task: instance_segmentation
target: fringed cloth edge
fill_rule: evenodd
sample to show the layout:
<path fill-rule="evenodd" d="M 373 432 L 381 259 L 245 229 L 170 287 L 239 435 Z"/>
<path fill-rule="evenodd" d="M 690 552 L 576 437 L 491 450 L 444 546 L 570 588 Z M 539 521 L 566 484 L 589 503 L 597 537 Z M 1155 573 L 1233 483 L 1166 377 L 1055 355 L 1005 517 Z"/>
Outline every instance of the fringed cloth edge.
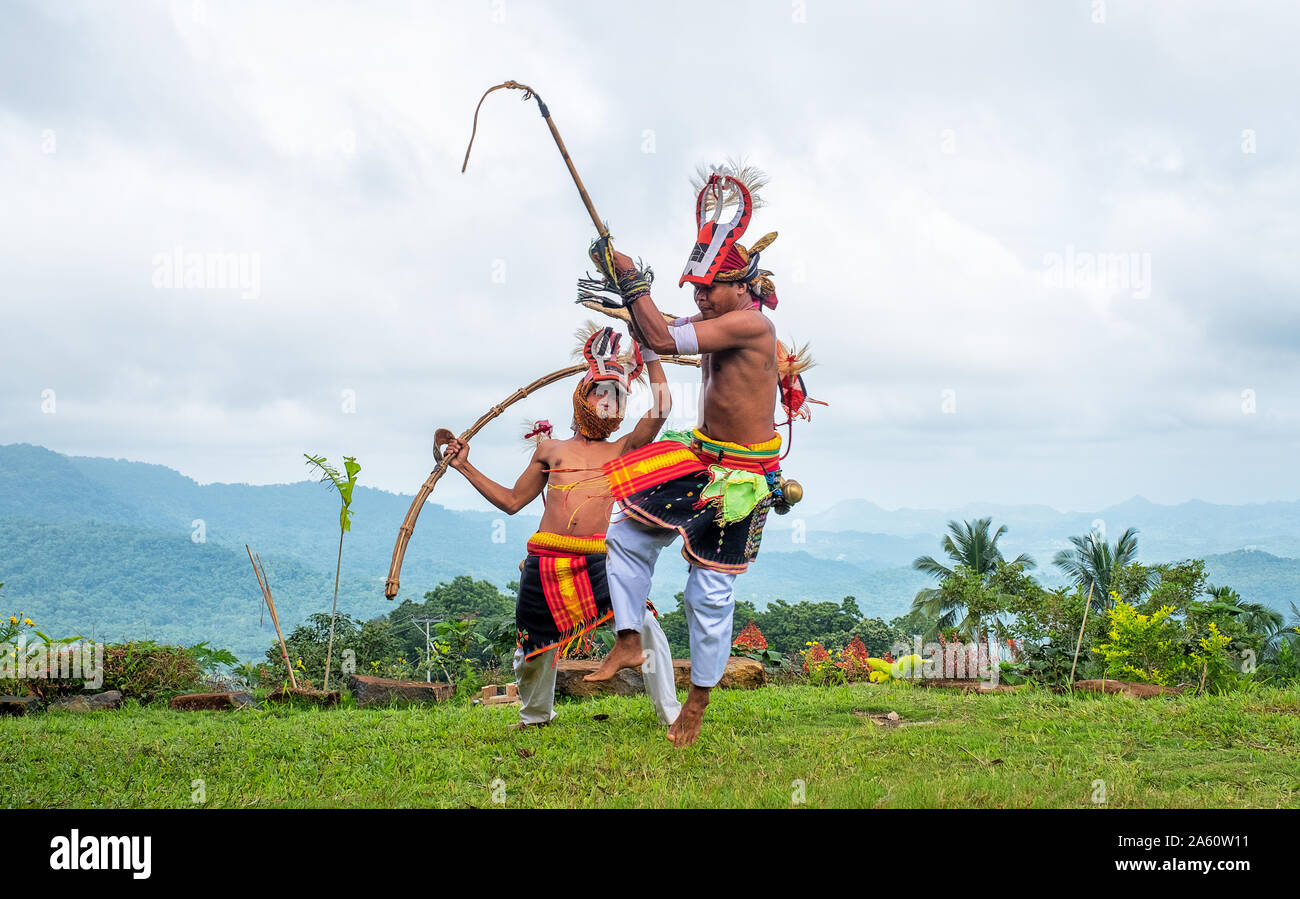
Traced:
<path fill-rule="evenodd" d="M 591 577 L 590 557 L 597 557 L 603 566 L 603 558 L 607 551 L 604 534 L 583 536 L 538 532 L 528 540 L 528 554 L 536 560 L 540 590 L 559 636 L 525 653 L 525 659 L 530 659 L 554 649 L 560 649 L 553 661 L 566 657 L 579 650 L 589 650 L 593 641 L 592 632 L 613 618 L 607 580 L 602 576 L 596 584 Z M 522 650 L 527 634 L 521 630 L 516 643 Z M 521 599 L 526 587 L 525 581 L 521 579 Z"/>

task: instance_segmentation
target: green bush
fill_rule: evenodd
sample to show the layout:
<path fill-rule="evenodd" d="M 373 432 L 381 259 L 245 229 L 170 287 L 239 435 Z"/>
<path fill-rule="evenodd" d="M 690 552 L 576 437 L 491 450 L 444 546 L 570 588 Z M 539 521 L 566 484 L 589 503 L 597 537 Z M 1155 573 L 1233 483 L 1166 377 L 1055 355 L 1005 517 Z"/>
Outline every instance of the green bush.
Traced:
<path fill-rule="evenodd" d="M 1215 621 L 1206 623 L 1204 635 L 1199 635 L 1183 620 L 1176 618 L 1174 605 L 1162 605 L 1149 614 L 1142 614 L 1134 607 L 1116 596 L 1114 606 L 1106 613 L 1110 624 L 1109 641 L 1098 645 L 1097 650 L 1105 660 L 1107 677 L 1163 685 L 1186 683 L 1204 685 L 1208 689 L 1227 689 L 1236 680 L 1236 673 L 1228 651 L 1231 637 L 1221 632 Z"/>
<path fill-rule="evenodd" d="M 127 643 L 106 645 L 104 655 L 104 690 L 117 689 L 126 696 L 146 703 L 190 692 L 203 692 L 206 687 L 203 670 L 193 654 L 183 647 L 164 645 L 151 641 L 133 641 Z"/>

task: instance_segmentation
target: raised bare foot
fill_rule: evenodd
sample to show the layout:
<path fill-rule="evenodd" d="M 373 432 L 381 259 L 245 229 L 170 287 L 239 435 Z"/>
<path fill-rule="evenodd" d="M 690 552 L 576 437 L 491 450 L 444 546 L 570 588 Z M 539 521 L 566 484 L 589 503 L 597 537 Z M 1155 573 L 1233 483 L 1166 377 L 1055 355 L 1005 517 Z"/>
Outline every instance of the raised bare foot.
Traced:
<path fill-rule="evenodd" d="M 692 685 L 687 699 L 674 723 L 668 728 L 667 739 L 674 744 L 675 748 L 683 748 L 695 742 L 700 733 L 704 711 L 708 704 L 710 688 L 704 688 Z"/>
<path fill-rule="evenodd" d="M 636 668 L 643 664 L 646 658 L 641 646 L 640 632 L 627 630 L 619 633 L 614 646 L 595 672 L 584 677 L 584 681 L 593 682 L 606 681 L 612 678 L 623 668 Z"/>

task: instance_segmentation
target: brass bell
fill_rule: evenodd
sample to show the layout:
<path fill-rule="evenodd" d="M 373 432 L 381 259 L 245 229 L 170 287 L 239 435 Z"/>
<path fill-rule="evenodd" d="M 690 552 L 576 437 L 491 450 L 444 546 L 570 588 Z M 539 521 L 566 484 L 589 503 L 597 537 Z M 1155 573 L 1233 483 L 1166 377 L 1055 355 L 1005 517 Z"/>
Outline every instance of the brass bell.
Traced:
<path fill-rule="evenodd" d="M 782 494 L 786 503 L 790 505 L 798 503 L 803 497 L 803 489 L 801 485 L 797 480 L 783 478 L 779 481 Z"/>

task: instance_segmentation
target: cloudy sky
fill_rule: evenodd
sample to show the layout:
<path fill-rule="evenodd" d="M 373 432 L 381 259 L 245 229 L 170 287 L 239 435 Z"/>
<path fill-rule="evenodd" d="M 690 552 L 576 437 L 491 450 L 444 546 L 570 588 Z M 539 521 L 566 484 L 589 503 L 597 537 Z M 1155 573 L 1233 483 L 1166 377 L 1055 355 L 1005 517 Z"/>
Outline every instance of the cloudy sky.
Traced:
<path fill-rule="evenodd" d="M 785 470 L 805 484 L 810 512 L 854 496 L 888 507 L 1030 502 L 1092 510 L 1139 493 L 1156 502 L 1300 500 L 1294 461 L 1300 448 L 1300 132 L 1294 40 L 1300 13 L 1281 4 L 1107 1 L 947 3 L 754 0 L 745 3 L 415 2 L 4 3 L 0 18 L 0 268 L 4 342 L 0 376 L 0 442 L 167 464 L 200 481 L 271 483 L 304 478 L 302 452 L 359 456 L 367 485 L 410 494 L 429 472 L 434 428 L 462 429 L 519 385 L 568 362 L 573 330 L 588 314 L 571 303 L 593 229 L 534 104 L 500 91 L 485 102 L 468 173 L 459 173 L 475 103 L 486 87 L 513 78 L 541 90 L 596 205 L 624 251 L 646 258 L 661 275 L 655 299 L 670 312 L 692 312 L 689 293 L 674 286 L 694 236 L 689 178 L 696 165 L 743 153 L 772 177 L 752 231 L 781 233 L 763 262 L 776 273 L 778 334 L 813 346 L 812 394 L 831 403 L 798 428 Z M 568 390 L 557 386 L 511 409 L 475 440 L 472 459 L 505 481 L 525 463 L 517 428 L 525 417 L 567 422 Z M 170 260 L 190 254 L 236 254 L 243 284 L 187 283 Z M 434 499 L 454 507 L 485 507 L 460 478 L 445 479 Z M 693 372 L 674 367 L 680 426 L 694 420 Z"/>

